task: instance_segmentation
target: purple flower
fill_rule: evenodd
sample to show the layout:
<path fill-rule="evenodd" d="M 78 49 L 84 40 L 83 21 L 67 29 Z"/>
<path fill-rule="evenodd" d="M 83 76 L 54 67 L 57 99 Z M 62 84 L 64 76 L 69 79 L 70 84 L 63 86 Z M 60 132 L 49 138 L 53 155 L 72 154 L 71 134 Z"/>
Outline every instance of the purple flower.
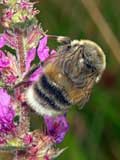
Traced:
<path fill-rule="evenodd" d="M 7 9 L 4 16 L 8 19 L 11 20 L 11 19 L 13 15 L 14 14 L 12 9 L 8 9 L 8 11 Z"/>
<path fill-rule="evenodd" d="M 33 48 L 29 50 L 27 54 L 26 60 L 25 64 L 26 62 L 26 70 L 27 72 L 30 68 L 31 63 L 34 59 L 36 54 L 36 48 Z"/>
<path fill-rule="evenodd" d="M 28 2 L 24 1 L 23 1 L 19 3 L 21 4 L 20 5 L 21 9 L 27 9 L 25 10 L 32 8 L 33 7 L 33 3 Z"/>
<path fill-rule="evenodd" d="M 8 57 L 6 56 L 4 52 L 0 50 L 0 69 L 8 67 L 10 64 Z"/>
<path fill-rule="evenodd" d="M 0 36 L 0 48 L 4 47 L 4 46 L 6 43 L 6 41 L 3 36 Z"/>
<path fill-rule="evenodd" d="M 11 34 L 6 31 L 2 36 L 6 43 L 6 45 L 7 45 L 15 49 L 17 49 L 17 47 L 16 36 Z"/>
<path fill-rule="evenodd" d="M 43 74 L 43 70 L 41 66 L 40 68 L 36 69 L 30 77 L 29 80 L 32 81 L 37 81 L 42 74 Z"/>
<path fill-rule="evenodd" d="M 17 79 L 17 77 L 12 74 L 11 74 L 7 76 L 6 75 L 5 83 L 10 84 L 16 83 L 15 82 Z"/>
<path fill-rule="evenodd" d="M 44 36 L 39 42 L 37 52 L 39 58 L 41 62 L 43 62 L 47 59 L 52 55 L 53 57 L 56 53 L 56 51 L 54 50 L 50 51 L 47 45 L 47 36 Z M 27 73 L 30 69 L 32 61 L 35 59 L 36 53 L 36 48 L 34 48 L 30 49 L 27 53 L 27 54 L 25 62 L 26 67 L 26 71 Z M 39 77 L 41 77 L 39 76 L 43 74 L 43 69 L 41 66 L 40 68 L 36 69 L 30 77 L 29 80 L 33 82 L 34 81 L 38 80 Z M 54 61 L 54 58 L 53 59 Z"/>
<path fill-rule="evenodd" d="M 49 49 L 47 45 L 47 36 L 43 37 L 39 42 L 39 43 L 37 51 L 38 56 L 41 62 L 43 62 L 48 58 L 49 58 L 50 55 L 53 55 L 57 53 L 55 52 L 57 51 L 53 50 L 49 53 L 50 50 Z M 26 72 L 28 72 L 30 68 L 31 64 L 31 62 L 35 59 L 36 53 L 36 48 L 33 48 L 29 50 L 27 54 L 26 60 L 25 64 L 26 62 Z M 35 81 L 39 79 L 37 78 L 41 77 L 39 76 L 43 74 L 43 70 L 41 66 L 40 68 L 36 69 L 32 75 L 31 75 L 29 79 L 31 81 Z"/>
<path fill-rule="evenodd" d="M 27 145 L 29 145 L 31 142 L 32 144 L 33 138 L 31 134 L 26 134 L 23 139 L 24 143 Z"/>
<path fill-rule="evenodd" d="M 56 54 L 56 50 L 53 49 L 50 53 L 50 55 L 55 55 Z"/>
<path fill-rule="evenodd" d="M 41 61 L 42 62 L 46 60 L 49 56 L 49 48 L 47 46 L 47 36 L 43 37 L 39 42 L 38 49 L 37 50 L 38 56 Z"/>
<path fill-rule="evenodd" d="M 11 23 L 11 21 L 13 17 L 14 13 L 13 9 L 9 8 L 4 10 L 4 14 L 1 18 L 1 24 L 5 27 L 9 28 Z M 10 5 L 9 3 L 8 5 Z"/>
<path fill-rule="evenodd" d="M 69 125 L 67 121 L 66 122 L 66 117 L 62 115 L 59 116 L 55 117 L 53 117 L 45 116 L 44 118 L 47 129 L 47 134 L 52 136 L 56 142 L 57 143 L 59 143 L 63 141 L 64 137 L 67 132 L 69 128 Z"/>
<path fill-rule="evenodd" d="M 12 131 L 12 130 L 14 126 L 13 122 L 14 116 L 14 111 L 10 103 L 10 95 L 8 95 L 7 91 L 4 89 L 0 88 L 0 132 L 7 133 L 5 132 L 11 131 Z"/>

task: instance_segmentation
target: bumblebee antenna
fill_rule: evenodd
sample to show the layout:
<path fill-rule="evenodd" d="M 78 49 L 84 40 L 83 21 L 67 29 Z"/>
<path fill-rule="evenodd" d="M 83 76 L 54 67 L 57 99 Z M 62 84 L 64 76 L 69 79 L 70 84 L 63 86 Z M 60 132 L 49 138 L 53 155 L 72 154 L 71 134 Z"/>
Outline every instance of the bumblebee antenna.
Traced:
<path fill-rule="evenodd" d="M 70 43 L 71 39 L 70 38 L 66 36 L 62 36 L 52 35 L 47 35 L 48 37 L 48 39 L 53 39 L 58 40 L 56 41 L 63 44 L 67 44 Z"/>

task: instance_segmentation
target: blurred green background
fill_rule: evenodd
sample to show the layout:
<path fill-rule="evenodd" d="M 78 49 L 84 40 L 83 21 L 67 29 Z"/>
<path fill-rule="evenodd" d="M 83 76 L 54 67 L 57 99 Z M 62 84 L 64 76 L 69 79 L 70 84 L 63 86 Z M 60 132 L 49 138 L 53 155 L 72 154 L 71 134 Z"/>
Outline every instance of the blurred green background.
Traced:
<path fill-rule="evenodd" d="M 35 8 L 40 9 L 40 14 L 38 15 L 38 19 L 45 31 L 47 29 L 49 34 L 69 36 L 73 39 L 89 39 L 94 41 L 98 43 L 103 49 L 106 55 L 107 59 L 107 67 L 101 80 L 99 84 L 94 87 L 91 97 L 89 101 L 86 105 L 83 110 L 79 110 L 76 108 L 72 108 L 68 115 L 68 120 L 70 124 L 70 129 L 63 142 L 58 146 L 62 148 L 67 146 L 68 148 L 61 156 L 56 159 L 61 160 L 116 160 L 120 160 L 120 63 L 119 59 L 120 55 L 120 50 L 115 51 L 116 49 L 114 39 L 109 39 L 109 44 L 105 42 L 109 36 L 104 27 L 102 23 L 101 24 L 98 17 L 96 25 L 87 8 L 83 5 L 82 1 L 88 2 L 92 0 L 39 0 Z M 113 32 L 116 40 L 119 44 L 120 34 L 120 0 L 94 0 L 100 10 L 100 13 L 103 17 L 108 26 Z M 96 17 L 96 9 L 94 6 L 92 9 L 92 14 Z M 52 47 L 56 46 L 56 43 L 53 42 L 49 44 Z M 102 35 L 98 27 L 102 27 L 101 28 L 104 34 Z M 118 57 L 116 59 L 115 53 Z M 87 7 L 90 8 L 90 6 Z"/>
<path fill-rule="evenodd" d="M 111 46 L 106 43 L 105 39 L 99 30 L 97 25 L 95 24 L 88 11 L 83 4 L 81 0 L 40 0 L 36 7 L 41 11 L 38 18 L 42 25 L 45 30 L 48 30 L 49 34 L 69 36 L 73 39 L 89 39 L 94 41 L 98 43 L 103 49 L 106 55 L 107 59 L 107 67 L 105 72 L 99 84 L 94 87 L 91 97 L 89 101 L 82 111 L 74 108 L 68 113 L 68 117 L 70 125 L 70 129 L 62 144 L 59 146 L 63 147 L 68 146 L 68 148 L 57 160 L 67 160 L 65 159 L 73 160 L 120 160 L 120 65 L 118 61 L 115 57 L 113 51 L 111 47 L 113 43 L 112 39 L 110 40 Z M 120 13 L 120 0 L 94 0 L 107 24 L 111 29 L 115 35 L 115 37 L 119 43 L 120 35 L 120 19 L 119 21 Z M 109 36 L 108 33 L 104 32 L 104 26 L 100 23 L 98 17 L 98 25 L 100 25 L 106 37 Z M 96 13 L 94 6 L 92 11 L 94 16 Z M 117 53 L 120 58 L 120 49 Z M 91 4 L 94 1 L 88 0 Z M 84 0 L 86 3 L 88 1 Z M 53 46 L 55 44 L 50 44 Z"/>

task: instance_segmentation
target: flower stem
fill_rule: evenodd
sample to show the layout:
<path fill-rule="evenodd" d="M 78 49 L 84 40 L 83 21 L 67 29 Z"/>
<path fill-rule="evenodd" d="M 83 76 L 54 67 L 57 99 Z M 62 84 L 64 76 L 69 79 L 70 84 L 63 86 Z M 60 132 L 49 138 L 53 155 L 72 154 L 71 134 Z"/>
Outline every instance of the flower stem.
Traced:
<path fill-rule="evenodd" d="M 20 102 L 19 106 L 20 104 L 20 117 L 18 129 L 17 129 L 19 136 L 20 137 L 25 134 L 29 132 L 30 120 L 29 112 L 29 108 L 24 104 L 21 102 Z M 21 87 L 14 89 L 16 90 L 16 94 L 20 95 L 20 93 L 22 93 L 24 88 L 22 87 L 24 86 L 19 86 Z"/>
<path fill-rule="evenodd" d="M 21 74 L 19 75 L 22 76 L 25 71 L 25 51 L 24 42 L 25 36 L 24 32 L 26 32 L 21 30 L 17 28 L 15 30 L 17 42 L 17 56 L 20 69 Z M 29 120 L 30 122 L 29 113 L 29 109 L 22 103 L 20 103 L 20 121 L 18 129 L 18 132 L 19 136 L 20 136 L 28 132 L 29 130 Z M 19 87 L 15 89 L 18 95 L 22 95 L 20 94 L 24 92 L 24 87 L 22 86 Z M 20 77 L 20 79 L 22 78 L 24 77 Z"/>
<path fill-rule="evenodd" d="M 17 52 L 18 60 L 21 72 L 21 75 L 25 70 L 25 55 L 24 44 L 23 39 L 24 41 L 24 32 L 22 30 L 18 29 L 16 29 L 15 32 L 16 32 L 17 46 L 18 47 L 17 50 L 18 48 Z"/>
<path fill-rule="evenodd" d="M 21 136 L 29 132 L 30 122 L 29 108 L 28 110 L 27 107 L 22 105 L 21 107 L 21 111 L 20 122 L 19 126 L 18 131 L 20 135 Z"/>

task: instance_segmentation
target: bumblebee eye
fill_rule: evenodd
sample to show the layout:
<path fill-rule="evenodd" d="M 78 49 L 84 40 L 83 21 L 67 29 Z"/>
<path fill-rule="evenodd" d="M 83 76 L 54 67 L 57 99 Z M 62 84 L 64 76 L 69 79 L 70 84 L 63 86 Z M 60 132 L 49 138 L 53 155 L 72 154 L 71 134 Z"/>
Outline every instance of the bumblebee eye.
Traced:
<path fill-rule="evenodd" d="M 92 65 L 91 64 L 87 62 L 86 65 L 87 68 L 90 69 L 92 68 Z"/>
<path fill-rule="evenodd" d="M 67 45 L 67 48 L 68 50 L 71 49 L 71 45 Z"/>
<path fill-rule="evenodd" d="M 84 63 L 87 69 L 88 70 L 92 72 L 95 72 L 96 70 L 95 66 L 89 61 L 87 60 L 85 60 L 85 63 Z"/>

